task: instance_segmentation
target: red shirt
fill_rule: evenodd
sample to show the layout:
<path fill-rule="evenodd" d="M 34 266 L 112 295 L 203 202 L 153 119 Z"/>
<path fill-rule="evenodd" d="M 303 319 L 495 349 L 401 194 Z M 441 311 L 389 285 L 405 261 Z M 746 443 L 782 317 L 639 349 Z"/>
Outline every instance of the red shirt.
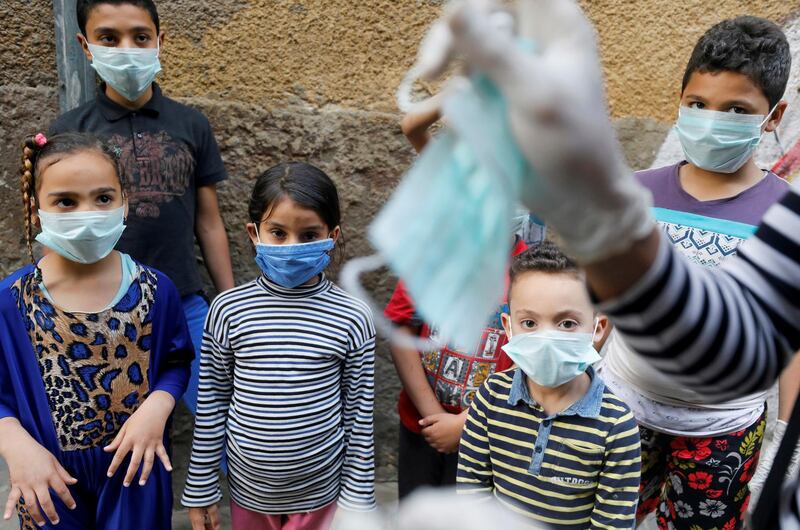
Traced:
<path fill-rule="evenodd" d="M 438 400 L 446 411 L 458 414 L 469 406 L 477 390 L 489 376 L 496 372 L 506 370 L 514 364 L 501 348 L 508 342 L 500 321 L 500 315 L 506 302 L 507 289 L 505 289 L 503 302 L 495 316 L 483 331 L 480 339 L 473 351 L 462 351 L 448 346 L 439 351 L 420 353 L 426 376 Z M 420 328 L 420 336 L 427 337 L 431 335 L 431 328 L 419 318 L 413 303 L 402 282 L 398 282 L 395 290 L 384 311 L 385 316 L 398 325 Z M 421 429 L 418 422 L 422 418 L 405 390 L 401 390 L 398 405 L 398 411 L 401 421 L 406 428 L 416 433 L 420 433 Z M 512 256 L 522 253 L 529 247 L 519 238 L 512 251 Z M 509 281 L 506 277 L 506 288 Z"/>

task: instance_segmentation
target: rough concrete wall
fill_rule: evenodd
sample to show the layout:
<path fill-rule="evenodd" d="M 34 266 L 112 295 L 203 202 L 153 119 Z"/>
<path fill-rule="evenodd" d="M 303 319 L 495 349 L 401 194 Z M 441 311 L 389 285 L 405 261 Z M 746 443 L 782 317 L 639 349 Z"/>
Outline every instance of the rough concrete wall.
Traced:
<path fill-rule="evenodd" d="M 329 103 L 355 108 L 394 112 L 392 98 L 398 81 L 412 60 L 416 45 L 428 24 L 438 14 L 440 1 L 426 0 L 367 0 L 363 2 L 348 0 L 263 0 L 208 2 L 198 15 L 194 0 L 163 0 L 161 4 L 170 40 L 165 50 L 165 58 L 170 67 L 163 80 L 174 95 L 224 97 L 264 104 L 276 101 L 300 101 L 319 106 Z"/>
<path fill-rule="evenodd" d="M 696 41 L 710 26 L 724 19 L 746 14 L 768 18 L 780 24 L 800 8 L 797 2 L 781 0 L 719 0 L 712 2 L 701 0 L 662 1 L 654 0 L 582 0 L 582 4 L 598 29 L 608 88 L 609 103 L 615 117 L 648 117 L 667 123 L 675 117 L 683 71 Z"/>
<path fill-rule="evenodd" d="M 356 4 L 348 0 L 251 0 L 247 2 L 228 0 L 198 6 L 194 0 L 161 0 L 170 41 L 164 52 L 169 67 L 163 80 L 175 95 L 222 97 L 261 102 L 299 99 L 316 105 L 332 103 L 358 108 L 394 112 L 393 94 L 398 83 L 413 58 L 418 41 L 428 23 L 439 13 L 440 0 L 368 0 Z M 782 23 L 800 6 L 784 0 L 720 0 L 711 5 L 701 0 L 673 2 L 620 0 L 583 0 L 583 6 L 598 28 L 608 86 L 609 99 L 614 117 L 637 117 L 668 121 L 673 118 L 683 69 L 695 42 L 708 27 L 719 20 L 743 14 L 763 16 Z"/>
<path fill-rule="evenodd" d="M 160 79 L 167 93 L 201 109 L 210 117 L 232 178 L 220 188 L 223 214 L 230 237 L 237 282 L 247 281 L 257 273 L 244 231 L 245 205 L 253 179 L 271 164 L 290 159 L 304 159 L 321 166 L 337 181 L 342 197 L 348 256 L 369 252 L 363 236 L 367 224 L 396 184 L 413 156 L 400 133 L 393 98 L 396 85 L 412 61 L 417 44 L 428 23 L 439 13 L 441 0 L 215 0 L 159 0 L 159 5 L 168 38 L 163 52 L 164 73 Z M 655 0 L 595 0 L 583 2 L 599 31 L 617 130 L 633 168 L 649 167 L 666 135 L 677 103 L 676 92 L 683 66 L 696 37 L 714 21 L 745 12 L 783 19 L 794 3 L 775 0 L 720 0 L 712 6 L 698 0 L 659 2 Z M 47 0 L 1 0 L 0 5 L 0 155 L 0 211 L 13 212 L 0 218 L 0 274 L 8 273 L 24 261 L 17 190 L 19 142 L 24 132 L 44 129 L 57 114 L 57 84 L 51 3 Z M 378 350 L 376 419 L 379 478 L 391 478 L 394 473 L 396 418 L 394 410 L 398 383 L 384 343 Z M 191 424 L 184 412 L 176 423 L 178 469 L 186 462 Z M 386 301 L 394 280 L 385 275 L 372 275 L 367 281 L 379 300 Z"/>
<path fill-rule="evenodd" d="M 21 153 L 20 144 L 24 133 L 45 129 L 57 114 L 57 81 L 52 5 L 48 0 L 3 0 L 0 4 L 0 91 L 0 211 L 6 213 L 0 217 L 0 275 L 4 276 L 22 264 L 25 260 L 21 216 L 15 214 L 22 211 L 18 189 Z"/>

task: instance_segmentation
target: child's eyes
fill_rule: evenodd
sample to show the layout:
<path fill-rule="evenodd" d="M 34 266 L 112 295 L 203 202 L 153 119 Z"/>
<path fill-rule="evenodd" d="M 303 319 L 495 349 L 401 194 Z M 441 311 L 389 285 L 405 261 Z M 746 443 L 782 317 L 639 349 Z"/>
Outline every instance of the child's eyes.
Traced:
<path fill-rule="evenodd" d="M 277 229 L 274 229 L 269 232 L 274 236 L 274 237 L 280 239 L 286 236 L 285 232 L 281 230 Z"/>
<path fill-rule="evenodd" d="M 151 39 L 149 35 L 145 34 L 139 34 L 141 35 L 137 35 L 135 39 L 137 43 L 146 43 L 150 41 Z"/>
<path fill-rule="evenodd" d="M 735 106 L 730 108 L 728 112 L 739 114 L 748 114 L 747 110 L 741 107 L 740 107 Z"/>
<path fill-rule="evenodd" d="M 113 198 L 107 195 L 102 195 L 97 197 L 97 202 L 103 205 L 107 205 L 113 202 Z"/>
<path fill-rule="evenodd" d="M 309 242 L 315 241 L 319 238 L 319 234 L 315 232 L 310 232 L 303 234 L 302 239 L 303 240 Z"/>
<path fill-rule="evenodd" d="M 560 327 L 566 330 L 571 330 L 575 329 L 579 326 L 578 322 L 577 322 L 573 320 L 564 320 L 566 321 L 562 321 L 559 325 Z"/>
<path fill-rule="evenodd" d="M 705 108 L 705 106 L 702 102 L 696 101 L 689 103 L 689 108 L 701 109 Z"/>
<path fill-rule="evenodd" d="M 56 204 L 59 208 L 69 208 L 75 205 L 75 201 L 71 199 L 64 198 L 57 201 Z"/>
<path fill-rule="evenodd" d="M 520 323 L 523 328 L 526 329 L 532 329 L 536 326 L 536 322 L 532 320 L 528 319 L 524 320 L 523 319 Z"/>
<path fill-rule="evenodd" d="M 115 41 L 114 37 L 109 35 L 104 35 L 102 36 L 101 36 L 97 39 L 100 43 L 105 44 L 113 44 Z"/>

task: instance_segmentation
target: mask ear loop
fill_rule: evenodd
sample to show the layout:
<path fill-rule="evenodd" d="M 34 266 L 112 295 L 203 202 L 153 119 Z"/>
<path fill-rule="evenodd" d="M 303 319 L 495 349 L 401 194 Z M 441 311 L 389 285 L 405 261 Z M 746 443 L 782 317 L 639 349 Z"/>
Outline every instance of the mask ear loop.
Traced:
<path fill-rule="evenodd" d="M 594 344 L 596 335 L 599 327 L 599 322 L 600 322 L 598 317 L 595 317 L 595 324 L 592 336 L 592 344 Z"/>
<path fill-rule="evenodd" d="M 341 284 L 345 289 L 368 305 L 372 312 L 375 325 L 378 331 L 395 345 L 405 348 L 414 349 L 420 352 L 427 352 L 441 350 L 446 344 L 430 338 L 424 339 L 402 331 L 383 314 L 383 310 L 378 306 L 372 297 L 363 287 L 360 281 L 360 276 L 365 273 L 377 270 L 386 265 L 384 258 L 378 254 L 354 258 L 347 262 L 343 268 L 339 277 Z"/>

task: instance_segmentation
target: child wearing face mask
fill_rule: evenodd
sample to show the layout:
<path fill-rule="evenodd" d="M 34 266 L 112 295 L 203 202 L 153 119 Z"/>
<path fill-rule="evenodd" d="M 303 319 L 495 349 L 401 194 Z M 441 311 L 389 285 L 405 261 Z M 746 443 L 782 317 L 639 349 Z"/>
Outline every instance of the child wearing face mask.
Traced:
<path fill-rule="evenodd" d="M 457 484 L 459 493 L 483 496 L 491 495 L 510 509 L 529 518 L 535 524 L 552 528 L 575 529 L 634 528 L 641 465 L 639 431 L 629 408 L 609 390 L 591 366 L 600 358 L 595 348 L 603 336 L 608 319 L 595 313 L 578 267 L 553 244 L 547 241 L 513 258 L 510 273 L 508 312 L 501 316 L 509 341 L 503 348 L 517 367 L 490 376 L 476 395 L 469 410 L 460 445 Z"/>
<path fill-rule="evenodd" d="M 773 23 L 756 17 L 741 17 L 715 24 L 698 40 L 684 73 L 675 128 L 686 159 L 673 165 L 637 173 L 637 179 L 652 192 L 655 216 L 668 239 L 682 253 L 700 266 L 717 267 L 753 233 L 767 209 L 786 194 L 789 184 L 770 171 L 760 169 L 754 161 L 754 152 L 762 136 L 777 129 L 788 103 L 781 99 L 787 84 L 791 59 L 788 41 L 781 30 Z M 640 520 L 654 510 L 659 528 L 740 528 L 750 495 L 748 485 L 758 462 L 765 426 L 765 391 L 723 403 L 704 396 L 702 390 L 679 384 L 659 372 L 628 347 L 617 333 L 612 332 L 600 371 L 610 388 L 630 406 L 641 428 L 644 467 L 642 492 L 638 512 Z M 797 363 L 789 379 L 800 378 Z M 791 402 L 782 413 L 791 412 Z"/>
<path fill-rule="evenodd" d="M 171 529 L 172 499 L 167 427 L 174 407 L 188 385 L 193 349 L 176 288 L 166 276 L 113 249 L 124 230 L 128 203 L 118 169 L 117 152 L 97 138 L 88 134 L 68 133 L 49 138 L 39 134 L 26 140 L 23 153 L 22 193 L 28 249 L 32 262 L 0 282 L 0 453 L 9 466 L 11 487 L 4 515 L 8 520 L 16 506 L 21 529 L 54 528 L 67 530 L 151 528 L 161 530 Z M 32 236 L 38 227 L 37 241 L 50 250 L 40 261 L 33 259 Z"/>
<path fill-rule="evenodd" d="M 190 410 L 195 411 L 199 365 L 199 351 L 208 304 L 195 250 L 196 239 L 215 289 L 220 292 L 234 287 L 228 240 L 218 206 L 217 185 L 226 179 L 226 171 L 209 121 L 201 112 L 167 97 L 154 79 L 162 69 L 161 59 L 165 41 L 155 0 L 76 0 L 76 17 L 80 31 L 78 38 L 87 59 L 100 78 L 96 98 L 60 116 L 50 127 L 50 134 L 72 131 L 90 132 L 120 147 L 120 167 L 128 187 L 130 206 L 126 229 L 116 247 L 137 260 L 160 270 L 174 280 L 182 299 L 182 306 L 197 353 L 189 386 L 184 399 Z"/>
<path fill-rule="evenodd" d="M 338 505 L 351 510 L 369 510 L 375 506 L 374 483 L 373 414 L 375 335 L 372 316 L 366 305 L 342 290 L 325 276 L 331 252 L 342 249 L 338 192 L 332 180 L 320 169 L 305 163 L 286 163 L 269 169 L 257 179 L 250 199 L 248 231 L 262 275 L 248 283 L 220 295 L 212 304 L 202 346 L 199 404 L 188 477 L 182 501 L 189 509 L 193 529 L 219 528 L 219 464 L 224 447 L 228 460 L 232 523 L 234 530 L 315 530 L 328 528 Z"/>

